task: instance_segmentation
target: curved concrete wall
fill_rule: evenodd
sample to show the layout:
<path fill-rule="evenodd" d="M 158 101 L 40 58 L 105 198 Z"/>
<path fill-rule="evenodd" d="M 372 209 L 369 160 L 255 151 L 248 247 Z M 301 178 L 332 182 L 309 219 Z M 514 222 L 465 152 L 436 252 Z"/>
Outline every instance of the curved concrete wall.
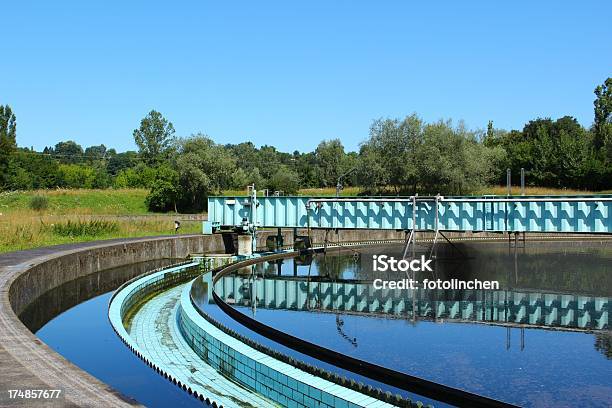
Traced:
<path fill-rule="evenodd" d="M 61 399 L 53 401 L 36 401 L 37 405 L 58 406 L 81 406 L 86 401 L 87 406 L 128 406 L 139 405 L 136 401 L 128 400 L 117 392 L 71 363 L 49 348 L 23 325 L 18 316 L 29 304 L 47 291 L 67 282 L 100 270 L 158 258 L 182 258 L 194 253 L 223 251 L 224 247 L 220 235 L 208 236 L 195 235 L 106 241 L 44 248 L 0 255 L 0 373 L 0 406 L 23 405 L 23 400 L 8 400 L 8 389 L 63 389 Z"/>
<path fill-rule="evenodd" d="M 192 235 L 129 239 L 121 239 L 55 246 L 4 254 L 0 256 L 0 406 L 23 406 L 23 400 L 8 400 L 8 389 L 63 389 L 62 398 L 56 401 L 35 401 L 38 406 L 82 406 L 85 401 L 88 406 L 129 406 L 138 405 L 137 401 L 129 400 L 53 351 L 27 329 L 18 317 L 29 305 L 46 292 L 63 284 L 98 271 L 153 259 L 170 258 L 182 258 L 194 253 L 217 252 L 225 251 L 221 235 Z M 329 240 L 396 239 L 403 237 L 403 233 L 392 231 L 345 231 L 338 234 L 329 234 Z M 263 232 L 258 235 L 258 247 L 264 247 L 266 238 L 271 232 Z M 323 230 L 312 234 L 314 242 L 325 241 Z M 292 242 L 292 232 L 283 232 L 285 242 Z"/>

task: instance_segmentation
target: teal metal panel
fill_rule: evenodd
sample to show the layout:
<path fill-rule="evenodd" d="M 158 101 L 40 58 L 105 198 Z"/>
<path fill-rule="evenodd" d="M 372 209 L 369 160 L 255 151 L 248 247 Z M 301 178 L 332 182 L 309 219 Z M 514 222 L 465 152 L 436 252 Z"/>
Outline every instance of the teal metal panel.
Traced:
<path fill-rule="evenodd" d="M 610 215 L 612 195 L 600 196 L 503 197 L 497 196 L 473 197 L 449 197 L 437 202 L 435 198 L 416 198 L 416 209 L 411 198 L 390 198 L 386 199 L 362 197 L 334 199 L 303 197 L 258 197 L 256 205 L 257 227 L 377 229 L 409 230 L 414 228 L 421 230 L 524 232 L 612 233 L 612 222 Z M 237 226 L 245 219 L 251 221 L 252 204 L 249 197 L 208 197 L 209 221 L 225 226 Z M 436 226 L 436 212 L 439 220 Z"/>

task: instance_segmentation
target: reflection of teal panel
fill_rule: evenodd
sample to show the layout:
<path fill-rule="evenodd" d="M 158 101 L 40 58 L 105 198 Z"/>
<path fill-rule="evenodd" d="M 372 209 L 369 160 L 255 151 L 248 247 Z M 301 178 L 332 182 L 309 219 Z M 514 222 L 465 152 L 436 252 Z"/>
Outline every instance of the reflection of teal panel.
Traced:
<path fill-rule="evenodd" d="M 493 219 L 493 229 L 496 231 L 506 231 L 506 203 L 499 202 L 495 202 L 493 205 L 494 212 Z"/>

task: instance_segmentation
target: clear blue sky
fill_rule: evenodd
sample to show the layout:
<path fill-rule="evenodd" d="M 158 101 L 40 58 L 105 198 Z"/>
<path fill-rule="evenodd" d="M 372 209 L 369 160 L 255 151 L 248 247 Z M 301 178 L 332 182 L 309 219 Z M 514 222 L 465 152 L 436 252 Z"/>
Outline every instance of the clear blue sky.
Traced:
<path fill-rule="evenodd" d="M 586 127 L 593 121 L 593 88 L 612 75 L 612 1 L 514 1 L 510 2 L 480 1 L 413 2 L 405 1 L 324 1 L 144 2 L 49 2 L 12 1 L 2 3 L 0 31 L 0 104 L 11 104 L 18 117 L 18 145 L 39 148 L 72 138 L 84 146 L 103 143 L 120 151 L 135 148 L 131 133 L 150 109 L 157 109 L 173 122 L 179 137 L 202 131 L 221 144 L 250 140 L 257 145 L 271 144 L 283 151 L 312 150 L 322 139 L 339 138 L 352 151 L 366 138 L 373 118 L 402 117 L 415 111 L 430 122 L 441 118 L 463 119 L 470 128 L 485 128 L 489 118 L 500 128 L 521 128 L 526 121 L 538 117 L 573 115 Z"/>

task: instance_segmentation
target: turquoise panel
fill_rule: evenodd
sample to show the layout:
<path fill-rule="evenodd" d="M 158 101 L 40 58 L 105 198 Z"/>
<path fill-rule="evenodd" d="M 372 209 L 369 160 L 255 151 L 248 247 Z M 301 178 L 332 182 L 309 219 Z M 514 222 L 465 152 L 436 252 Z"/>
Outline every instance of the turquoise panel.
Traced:
<path fill-rule="evenodd" d="M 387 201 L 374 201 L 365 197 L 345 199 L 308 202 L 318 198 L 302 197 L 257 197 L 256 211 L 258 227 L 305 228 L 330 228 L 408 230 L 415 228 L 421 230 L 521 232 L 612 233 L 612 222 L 610 215 L 612 195 L 583 197 L 571 196 L 538 197 L 533 202 L 534 197 L 513 197 L 516 201 L 505 202 L 492 200 L 504 199 L 504 197 L 452 197 L 436 203 L 435 199 L 418 199 L 415 209 L 411 199 L 396 201 L 392 198 Z M 208 197 L 209 221 L 228 227 L 239 225 L 244 218 L 251 222 L 252 205 L 249 197 Z M 436 226 L 436 212 L 439 220 Z"/>

